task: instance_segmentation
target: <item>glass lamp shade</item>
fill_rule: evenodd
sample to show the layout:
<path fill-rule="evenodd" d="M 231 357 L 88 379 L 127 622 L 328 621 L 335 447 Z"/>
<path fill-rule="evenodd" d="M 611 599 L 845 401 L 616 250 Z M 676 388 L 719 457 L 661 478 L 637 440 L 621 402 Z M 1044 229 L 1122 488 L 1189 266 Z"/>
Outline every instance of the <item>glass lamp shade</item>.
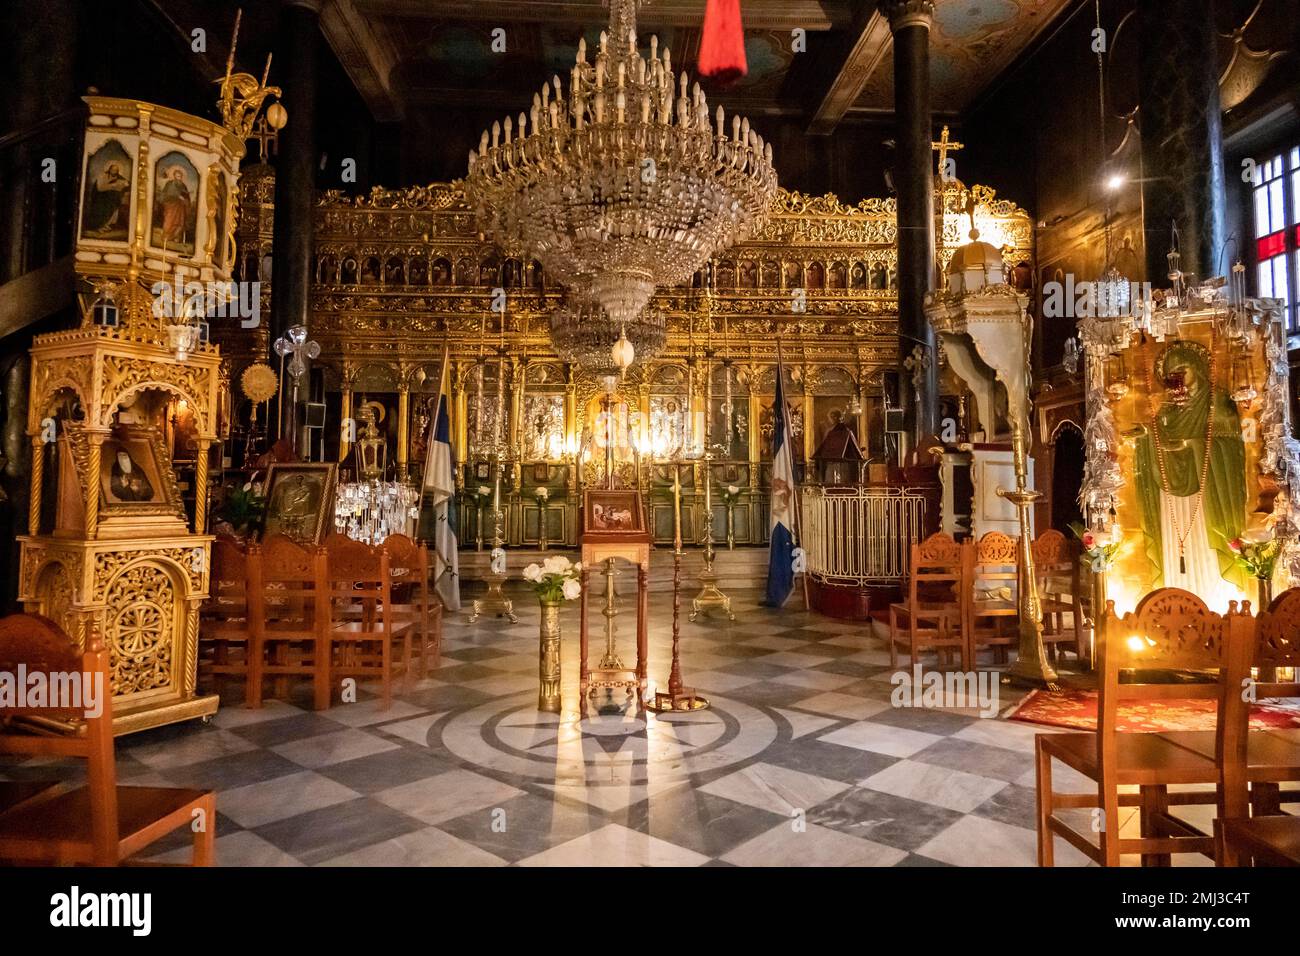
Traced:
<path fill-rule="evenodd" d="M 616 367 L 623 370 L 631 366 L 635 358 L 635 350 L 633 345 L 626 336 L 626 330 L 621 330 L 619 338 L 611 348 L 611 357 Z"/>
<path fill-rule="evenodd" d="M 197 346 L 199 341 L 199 326 L 185 323 L 167 325 L 169 343 L 177 360 L 184 361 Z"/>

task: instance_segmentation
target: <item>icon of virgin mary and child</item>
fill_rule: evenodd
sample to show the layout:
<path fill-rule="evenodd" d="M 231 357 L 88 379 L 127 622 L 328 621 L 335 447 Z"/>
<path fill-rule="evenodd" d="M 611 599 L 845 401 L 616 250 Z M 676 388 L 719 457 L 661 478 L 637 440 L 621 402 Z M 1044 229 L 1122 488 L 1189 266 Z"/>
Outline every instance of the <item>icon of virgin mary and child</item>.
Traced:
<path fill-rule="evenodd" d="M 1239 539 L 1246 524 L 1245 452 L 1238 409 L 1225 389 L 1212 380 L 1210 352 L 1200 344 L 1182 340 L 1172 342 L 1156 359 L 1152 368 L 1155 376 L 1146 419 L 1134 432 L 1136 456 L 1135 479 L 1145 553 L 1156 574 L 1153 586 L 1179 587 L 1198 595 L 1212 607 L 1224 606 L 1240 592 L 1254 594 L 1247 573 L 1237 562 L 1231 545 Z"/>

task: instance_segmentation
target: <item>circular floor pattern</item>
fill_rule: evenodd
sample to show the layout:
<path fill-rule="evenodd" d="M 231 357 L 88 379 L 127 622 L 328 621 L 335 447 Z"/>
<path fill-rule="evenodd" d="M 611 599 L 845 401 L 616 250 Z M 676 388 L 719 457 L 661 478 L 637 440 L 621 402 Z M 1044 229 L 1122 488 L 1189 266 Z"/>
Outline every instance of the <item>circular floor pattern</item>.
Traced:
<path fill-rule="evenodd" d="M 775 741 L 779 729 L 768 714 L 744 703 L 711 695 L 711 709 L 693 713 L 622 715 L 595 715 L 579 720 L 572 716 L 537 712 L 535 694 L 525 693 L 487 703 L 456 715 L 431 730 L 432 738 L 440 734 L 442 747 L 461 758 L 483 768 L 552 783 L 589 786 L 676 783 L 692 775 L 729 766 L 759 754 Z"/>

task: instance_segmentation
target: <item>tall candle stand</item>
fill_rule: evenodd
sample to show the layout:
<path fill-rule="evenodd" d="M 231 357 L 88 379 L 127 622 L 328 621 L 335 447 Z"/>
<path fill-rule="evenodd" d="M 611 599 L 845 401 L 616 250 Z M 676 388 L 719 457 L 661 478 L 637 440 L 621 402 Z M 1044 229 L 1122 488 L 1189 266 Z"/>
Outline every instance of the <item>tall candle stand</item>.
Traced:
<path fill-rule="evenodd" d="M 685 687 L 680 662 L 680 646 L 681 564 L 684 553 L 682 544 L 680 462 L 673 462 L 674 480 L 673 486 L 674 518 L 672 649 L 671 666 L 667 691 L 656 690 L 653 703 L 647 705 L 647 709 L 657 713 L 703 710 L 709 707 L 710 703 L 706 698 L 699 696 L 694 688 Z"/>
<path fill-rule="evenodd" d="M 716 608 L 724 610 L 730 622 L 736 619 L 731 607 L 731 598 L 717 586 L 717 575 L 713 566 L 715 555 L 712 525 L 712 464 L 713 454 L 711 449 L 704 454 L 704 484 L 705 490 L 704 513 L 704 564 L 698 576 L 701 586 L 701 590 L 692 601 L 692 610 L 688 620 L 695 621 L 701 612 Z"/>
<path fill-rule="evenodd" d="M 505 565 L 503 514 L 501 504 L 502 460 L 499 449 L 494 454 L 494 478 L 492 504 L 493 528 L 492 569 L 488 578 L 488 590 L 484 597 L 473 600 L 473 610 L 468 622 L 473 623 L 484 613 L 498 617 L 507 616 L 511 623 L 519 623 L 513 611 L 513 601 L 504 595 L 502 588 L 508 577 Z"/>
<path fill-rule="evenodd" d="M 1021 424 L 1013 425 L 1013 460 L 1016 482 L 1015 491 L 998 489 L 997 494 L 1016 506 L 1020 531 L 1019 542 L 1020 555 L 1018 589 L 1019 651 L 1017 658 L 1008 671 L 1010 682 L 1056 692 L 1058 675 L 1048 661 L 1043 642 L 1042 619 L 1031 540 L 1031 524 L 1030 509 L 1041 496 L 1040 492 L 1028 488 L 1026 440 Z"/>

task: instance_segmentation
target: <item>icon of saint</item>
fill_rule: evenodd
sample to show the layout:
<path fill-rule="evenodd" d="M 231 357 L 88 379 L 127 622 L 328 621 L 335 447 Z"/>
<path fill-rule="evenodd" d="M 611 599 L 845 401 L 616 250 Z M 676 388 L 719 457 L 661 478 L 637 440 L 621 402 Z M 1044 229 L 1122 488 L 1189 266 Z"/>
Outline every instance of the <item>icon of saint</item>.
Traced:
<path fill-rule="evenodd" d="M 1188 341 L 1173 341 L 1153 364 L 1155 394 L 1149 397 L 1154 413 L 1136 432 L 1136 485 L 1146 554 L 1157 575 L 1154 586 L 1179 587 L 1198 595 L 1213 607 L 1234 597 L 1232 586 L 1251 594 L 1246 572 L 1239 567 L 1229 544 L 1240 536 L 1246 521 L 1245 452 L 1238 409 L 1226 391 L 1210 379 L 1210 355 L 1204 347 Z"/>
<path fill-rule="evenodd" d="M 144 502 L 153 501 L 154 491 L 152 484 L 139 466 L 124 448 L 117 452 L 110 471 L 110 489 L 117 500 L 124 502 Z"/>

